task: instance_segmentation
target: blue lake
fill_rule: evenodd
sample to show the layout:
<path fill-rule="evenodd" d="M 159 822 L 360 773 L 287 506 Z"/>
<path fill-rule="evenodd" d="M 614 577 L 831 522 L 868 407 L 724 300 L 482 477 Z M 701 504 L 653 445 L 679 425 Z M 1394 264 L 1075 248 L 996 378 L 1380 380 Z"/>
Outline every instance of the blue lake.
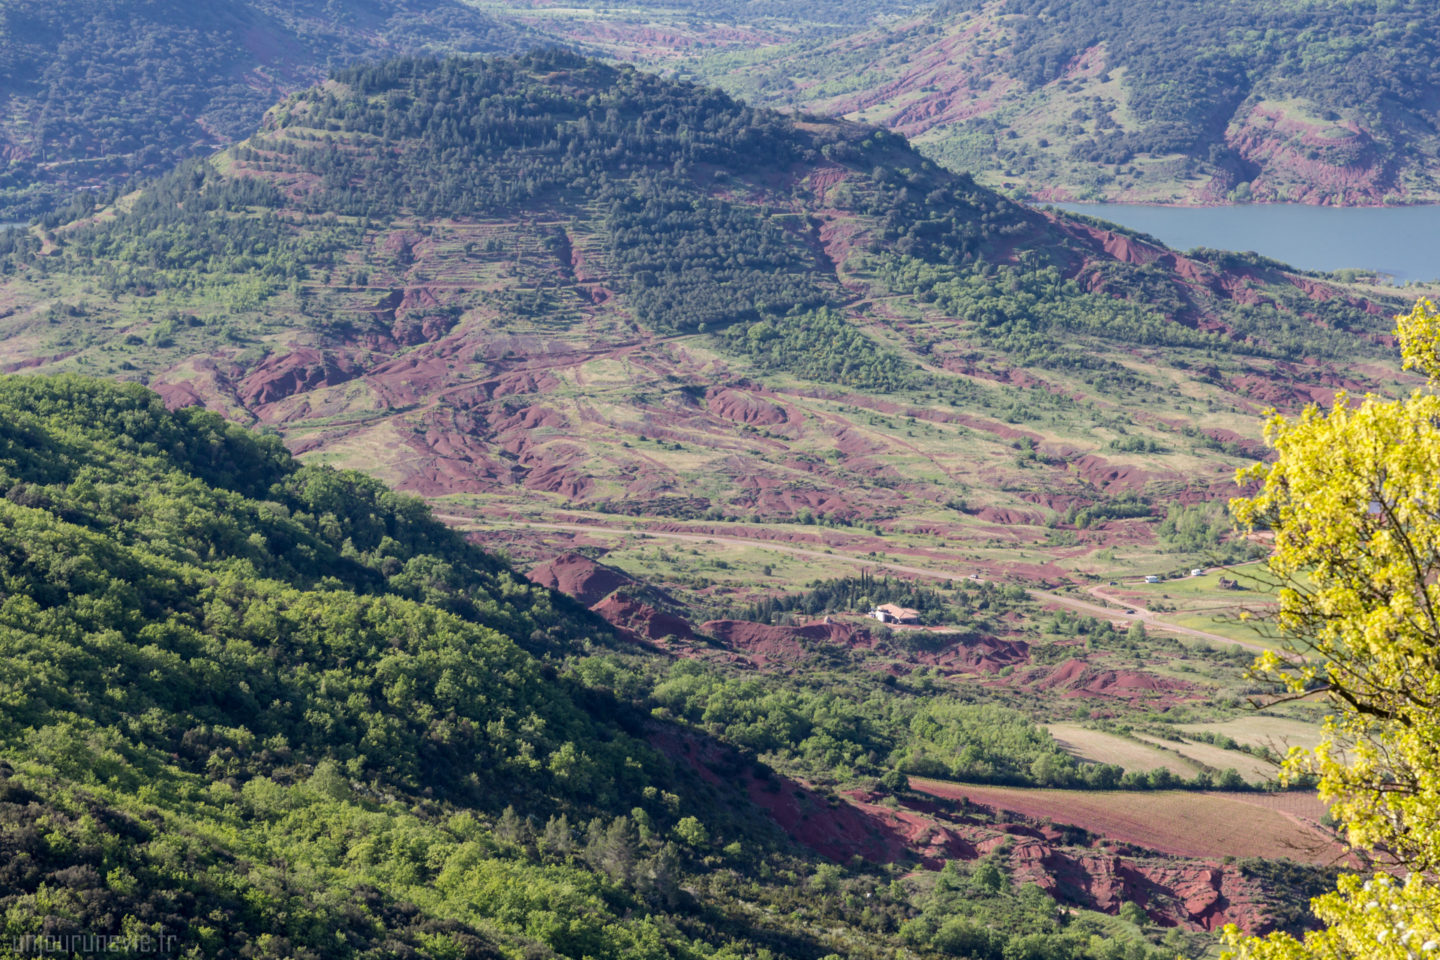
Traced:
<path fill-rule="evenodd" d="M 1057 208 L 1100 218 L 1153 236 L 1180 251 L 1201 247 L 1254 252 L 1308 270 L 1333 270 L 1351 268 L 1379 271 L 1401 282 L 1440 280 L 1440 206 L 1377 208 L 1337 208 L 1290 204 L 1262 204 L 1215 207 L 1171 207 L 1123 204 L 1055 204 Z"/>

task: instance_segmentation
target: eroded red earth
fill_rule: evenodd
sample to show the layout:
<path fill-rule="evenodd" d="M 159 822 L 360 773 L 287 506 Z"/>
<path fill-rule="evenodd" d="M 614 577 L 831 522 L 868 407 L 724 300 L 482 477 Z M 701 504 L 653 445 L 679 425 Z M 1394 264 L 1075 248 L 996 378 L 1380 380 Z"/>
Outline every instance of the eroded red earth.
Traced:
<path fill-rule="evenodd" d="M 911 781 L 918 792 L 895 798 L 865 790 L 828 793 L 778 773 L 722 745 L 672 727 L 656 728 L 650 733 L 650 743 L 718 789 L 738 789 L 796 843 L 841 864 L 857 857 L 872 863 L 912 863 L 919 869 L 938 869 L 948 860 L 971 860 L 999 852 L 1017 883 L 1034 882 L 1061 903 L 1115 914 L 1126 901 L 1138 903 L 1158 924 L 1213 931 L 1230 922 L 1253 934 L 1271 930 L 1277 897 L 1262 881 L 1221 860 L 1171 855 L 1089 834 L 1082 829 L 967 800 L 965 785 L 938 785 L 933 781 Z"/>
<path fill-rule="evenodd" d="M 1127 901 L 1139 902 L 1157 923 L 1210 930 L 1231 922 L 1251 931 L 1267 930 L 1273 898 L 1262 882 L 1215 858 L 1147 848 L 1145 836 L 1104 836 L 1050 821 L 1054 810 L 973 802 L 968 796 L 985 790 L 916 779 L 899 804 L 881 794 L 858 791 L 834 794 L 791 779 L 697 733 L 659 727 L 651 733 L 651 742 L 716 788 L 739 789 L 795 842 L 839 863 L 858 857 L 874 863 L 913 863 L 924 869 L 937 869 L 948 860 L 971 860 L 1000 850 L 1017 881 L 1038 883 L 1061 903 L 1114 913 Z M 615 568 L 573 552 L 538 564 L 529 576 L 537 582 L 564 591 L 616 626 L 624 637 L 675 656 L 718 660 L 745 668 L 786 672 L 830 651 L 863 651 L 892 673 L 934 666 L 945 677 L 964 677 L 1031 693 L 1125 702 L 1144 697 L 1162 705 L 1202 694 L 1191 685 L 1140 671 L 1097 668 L 1078 656 L 1049 667 L 1032 663 L 1027 643 L 993 636 L 953 635 L 917 628 L 910 644 L 883 640 L 856 622 L 830 618 L 800 625 L 777 625 L 738 620 L 711 620 L 696 627 L 676 613 L 659 609 L 649 588 Z"/>

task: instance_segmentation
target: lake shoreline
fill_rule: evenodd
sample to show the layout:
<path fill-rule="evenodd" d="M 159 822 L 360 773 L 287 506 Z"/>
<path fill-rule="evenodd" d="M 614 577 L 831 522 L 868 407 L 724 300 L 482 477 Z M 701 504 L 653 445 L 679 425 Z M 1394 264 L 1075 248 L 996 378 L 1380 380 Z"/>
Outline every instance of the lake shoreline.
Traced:
<path fill-rule="evenodd" d="M 1325 273 L 1352 270 L 1384 278 L 1397 285 L 1440 280 L 1440 205 L 1339 207 L 1308 204 L 1239 204 L 1199 206 L 1105 203 L 1031 205 L 1038 212 L 1081 216 L 1112 223 L 1126 230 L 1146 234 L 1178 252 L 1200 248 L 1242 252 L 1252 252 L 1303 271 Z"/>

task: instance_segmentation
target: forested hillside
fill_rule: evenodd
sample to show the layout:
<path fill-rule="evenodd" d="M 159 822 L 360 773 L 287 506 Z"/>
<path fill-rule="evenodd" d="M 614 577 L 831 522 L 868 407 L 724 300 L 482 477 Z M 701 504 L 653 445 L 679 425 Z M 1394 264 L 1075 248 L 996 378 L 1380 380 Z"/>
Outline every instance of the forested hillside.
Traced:
<path fill-rule="evenodd" d="M 747 97 L 864 118 L 922 140 L 930 157 L 1041 199 L 1121 199 L 1159 201 L 1289 200 L 1317 203 L 1425 202 L 1440 196 L 1440 117 L 1435 110 L 1437 9 L 1425 2 L 1260 2 L 1256 0 L 1187 0 L 1171 4 L 1107 3 L 1101 0 L 950 0 L 926 16 L 834 40 L 795 43 L 784 50 L 724 53 L 707 60 L 702 72 Z"/>
<path fill-rule="evenodd" d="M 840 801 L 813 795 L 686 722 L 646 718 L 646 701 L 684 710 L 688 687 L 710 683 L 708 717 L 753 697 L 756 682 L 716 688 L 704 668 L 647 691 L 661 658 L 636 654 L 595 617 L 521 578 L 432 519 L 422 505 L 360 476 L 296 464 L 273 437 L 256 436 L 196 408 L 168 413 L 155 393 L 81 378 L 7 378 L 0 385 L 0 775 L 0 930 L 7 944 L 73 944 L 72 937 L 115 937 L 129 955 L 160 952 L 189 957 L 880 957 L 904 941 L 920 956 L 1012 956 L 1015 948 L 1094 960 L 1152 957 L 1140 938 L 1094 914 L 1057 919 L 1052 900 L 1035 888 L 1014 889 L 993 862 L 974 872 L 953 866 L 915 886 L 878 863 L 838 866 L 791 842 L 737 787 L 755 775 L 807 799 L 817 826 Z M 1044 736 L 998 709 L 982 716 L 930 700 L 929 735 L 1043 744 Z M 730 786 L 696 758 L 666 757 L 654 744 L 681 745 L 730 775 Z M 784 683 L 773 682 L 767 723 L 783 718 Z"/>
<path fill-rule="evenodd" d="M 0 9 L 0 224 L 47 212 L 78 188 L 107 190 L 136 175 L 156 176 L 180 160 L 245 137 L 277 96 L 319 80 L 330 66 L 405 52 L 444 50 L 491 53 L 520 46 L 522 32 L 458 2 L 418 3 L 407 0 L 365 0 L 285 2 L 189 3 L 178 0 L 81 0 L 59 4 L 35 0 L 15 0 Z"/>

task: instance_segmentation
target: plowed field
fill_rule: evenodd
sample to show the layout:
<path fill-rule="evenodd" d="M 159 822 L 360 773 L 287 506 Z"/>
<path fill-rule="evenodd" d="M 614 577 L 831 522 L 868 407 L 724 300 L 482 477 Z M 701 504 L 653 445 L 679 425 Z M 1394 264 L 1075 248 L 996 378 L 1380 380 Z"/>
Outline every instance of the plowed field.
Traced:
<path fill-rule="evenodd" d="M 1165 853 L 1198 858 L 1245 857 L 1287 858 L 1313 864 L 1333 864 L 1343 858 L 1343 848 L 1314 823 L 1324 809 L 1313 796 L 1179 791 L 1083 791 L 1017 788 L 962 784 L 911 777 L 912 788 L 935 796 L 969 801 L 1039 819 L 1078 826 L 1094 834 Z"/>

